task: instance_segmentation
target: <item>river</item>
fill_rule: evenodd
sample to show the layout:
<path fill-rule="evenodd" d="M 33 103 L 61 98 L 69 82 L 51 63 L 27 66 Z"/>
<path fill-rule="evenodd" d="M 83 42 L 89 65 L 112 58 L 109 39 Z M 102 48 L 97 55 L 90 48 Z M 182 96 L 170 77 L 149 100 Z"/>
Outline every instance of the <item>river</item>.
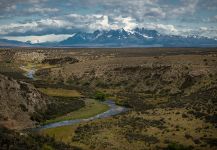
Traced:
<path fill-rule="evenodd" d="M 62 121 L 48 124 L 46 125 L 41 126 L 33 130 L 41 130 L 45 129 L 58 127 L 63 126 L 71 125 L 83 122 L 86 122 L 94 120 L 99 119 L 110 117 L 127 111 L 128 109 L 126 108 L 115 104 L 115 102 L 111 100 L 107 100 L 103 102 L 101 102 L 109 106 L 109 110 L 108 110 L 105 112 L 99 114 L 95 116 L 89 117 L 91 118 L 82 119 L 78 119 Z M 25 67 L 23 66 L 21 67 L 27 71 L 28 72 L 24 75 L 27 77 L 33 80 L 35 80 L 34 76 L 36 71 L 35 69 L 25 69 Z"/>
<path fill-rule="evenodd" d="M 31 69 L 26 68 L 25 66 L 23 66 L 19 67 L 27 73 L 23 74 L 28 78 L 34 80 L 35 80 L 34 76 L 37 70 L 33 68 Z"/>
<path fill-rule="evenodd" d="M 69 120 L 57 122 L 48 124 L 37 128 L 37 130 L 41 130 L 45 129 L 58 127 L 63 126 L 71 125 L 79 123 L 91 121 L 93 120 L 105 118 L 113 116 L 127 111 L 128 109 L 124 107 L 116 105 L 114 101 L 110 100 L 106 100 L 105 102 L 101 102 L 108 105 L 109 106 L 109 110 L 105 112 L 99 114 L 95 116 L 85 119 L 81 119 Z"/>

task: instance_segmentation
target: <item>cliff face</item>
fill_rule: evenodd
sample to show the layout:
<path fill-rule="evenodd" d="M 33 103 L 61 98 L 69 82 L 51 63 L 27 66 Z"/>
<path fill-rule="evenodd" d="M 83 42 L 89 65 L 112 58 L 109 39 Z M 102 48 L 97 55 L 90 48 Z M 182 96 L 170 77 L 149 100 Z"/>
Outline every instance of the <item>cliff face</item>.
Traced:
<path fill-rule="evenodd" d="M 31 85 L 27 83 L 21 82 L 2 75 L 0 73 L 0 125 L 2 125 L 8 128 L 14 129 L 18 129 L 29 128 L 36 126 L 34 125 L 37 123 L 31 120 L 31 116 L 33 113 L 37 113 L 37 110 L 42 110 L 40 111 L 46 110 L 47 104 L 47 98 Z"/>

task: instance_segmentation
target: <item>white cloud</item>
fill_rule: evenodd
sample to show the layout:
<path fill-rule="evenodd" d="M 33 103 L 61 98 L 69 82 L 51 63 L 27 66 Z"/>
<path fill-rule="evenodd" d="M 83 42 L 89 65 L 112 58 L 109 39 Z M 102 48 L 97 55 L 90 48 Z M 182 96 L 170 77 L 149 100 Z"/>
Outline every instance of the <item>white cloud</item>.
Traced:
<path fill-rule="evenodd" d="M 72 24 L 68 21 L 59 19 L 42 19 L 44 20 L 36 21 L 36 23 L 40 28 L 40 26 L 45 27 L 57 27 L 58 28 L 70 26 Z"/>
<path fill-rule="evenodd" d="M 6 25 L 4 25 L 0 26 L 0 34 L 6 34 L 12 32 L 16 32 L 14 31 L 18 32 L 23 33 L 27 31 L 28 30 L 29 30 L 33 29 L 37 27 L 37 23 L 35 22 L 29 22 L 27 23 L 22 24 L 20 23 L 13 23 Z"/>
<path fill-rule="evenodd" d="M 119 17 L 114 16 L 110 16 L 99 14 L 84 15 L 74 14 L 70 14 L 66 16 L 74 22 L 72 23 L 74 27 L 78 27 L 78 26 L 82 28 L 82 24 L 84 29 L 89 29 L 90 31 L 99 30 L 97 29 L 102 30 L 116 29 L 123 28 L 126 30 L 130 30 L 136 27 L 136 20 L 130 17 L 126 17 L 118 16 Z"/>
<path fill-rule="evenodd" d="M 15 32 L 18 33 L 24 33 L 30 31 L 34 32 L 41 31 L 45 29 L 54 28 L 58 29 L 59 28 L 69 27 L 71 24 L 72 23 L 63 20 L 53 19 L 44 19 L 40 20 L 31 22 L 21 23 L 13 23 L 6 25 L 4 25 L 0 26 L 0 34 L 6 34 Z"/>
<path fill-rule="evenodd" d="M 35 4 L 39 3 L 42 3 L 47 1 L 49 0 L 30 0 L 27 2 L 32 3 L 37 3 Z"/>
<path fill-rule="evenodd" d="M 32 13 L 44 13 L 53 12 L 57 12 L 60 10 L 56 8 L 44 8 L 35 7 L 27 9 L 27 12 Z"/>
<path fill-rule="evenodd" d="M 216 28 L 209 27 L 211 28 L 205 27 L 200 27 L 197 31 L 197 33 L 195 34 L 202 36 L 213 38 L 217 38 L 217 28 L 215 27 Z"/>
<path fill-rule="evenodd" d="M 16 9 L 16 5 L 12 5 L 7 7 L 4 9 L 8 12 L 13 11 Z"/>
<path fill-rule="evenodd" d="M 153 8 L 149 8 L 145 9 L 144 14 L 145 17 L 152 18 L 165 18 L 166 16 L 166 12 L 164 12 L 164 10 L 162 8 L 158 7 L 151 7 Z"/>
<path fill-rule="evenodd" d="M 95 16 L 99 19 L 96 19 L 96 21 L 91 21 L 89 27 L 91 31 L 98 30 L 105 30 L 114 29 L 118 29 L 119 27 L 118 25 L 111 22 L 109 22 L 109 17 L 104 15 L 93 15 Z"/>
<path fill-rule="evenodd" d="M 122 28 L 124 28 L 126 30 L 131 30 L 135 28 L 136 28 L 137 24 L 135 20 L 130 17 L 129 17 L 124 18 L 120 16 L 113 19 L 117 21 L 117 24 L 122 24 Z"/>
<path fill-rule="evenodd" d="M 157 23 L 142 21 L 143 20 L 138 21 L 137 19 L 132 16 L 113 15 L 113 14 L 109 15 L 101 14 L 92 14 L 84 15 L 73 13 L 70 14 L 47 19 L 43 19 L 34 21 L 30 21 L 25 23 L 13 23 L 5 25 L 0 25 L 0 35 L 4 36 L 9 35 L 48 35 L 56 34 L 49 38 L 53 39 L 58 34 L 72 34 L 76 31 L 87 31 L 91 32 L 99 29 L 102 30 L 118 29 L 123 28 L 126 30 L 131 30 L 137 27 L 142 27 L 159 31 L 161 33 L 177 35 L 186 35 L 195 34 L 207 36 L 211 37 L 216 36 L 216 29 L 210 29 L 205 24 L 202 28 L 196 27 L 187 27 L 189 26 L 184 27 L 176 26 L 172 24 L 164 24 L 159 21 L 155 21 L 159 23 Z M 163 9 L 158 7 L 154 8 L 151 8 L 142 12 L 150 12 L 149 16 L 154 16 L 154 13 L 156 16 L 167 17 Z M 39 37 L 32 36 L 28 36 L 32 41 L 37 42 Z M 46 41 L 49 36 L 41 37 L 38 41 Z M 187 11 L 183 10 L 182 6 L 180 6 L 181 14 Z M 187 9 L 187 10 L 195 7 L 196 0 L 194 4 Z M 25 41 L 27 37 L 20 37 L 18 38 Z M 40 9 L 39 7 L 32 11 L 39 11 Z M 216 16 L 212 18 L 217 18 Z M 191 11 L 194 12 L 194 10 Z M 145 15 L 148 16 L 148 14 Z"/>
<path fill-rule="evenodd" d="M 163 24 L 151 23 L 147 23 L 145 24 L 140 24 L 140 27 L 144 27 L 144 28 L 156 30 L 162 32 L 160 33 L 174 34 L 178 34 L 179 31 L 178 30 L 174 25 L 168 24 L 169 25 Z"/>
<path fill-rule="evenodd" d="M 74 35 L 60 34 L 61 35 L 49 34 L 51 35 L 35 36 L 7 36 L 3 38 L 10 40 L 14 40 L 24 42 L 30 41 L 33 44 L 37 43 L 50 42 L 59 42 L 73 36 Z"/>
<path fill-rule="evenodd" d="M 200 30 L 205 31 L 209 30 L 208 29 L 207 27 L 200 27 Z"/>
<path fill-rule="evenodd" d="M 195 12 L 197 8 L 198 0 L 182 0 L 182 5 L 173 7 L 172 9 L 167 9 L 167 16 L 170 17 L 176 17 L 187 14 L 188 15 L 192 15 L 194 12 L 195 14 Z M 184 16 L 187 17 L 189 16 Z"/>

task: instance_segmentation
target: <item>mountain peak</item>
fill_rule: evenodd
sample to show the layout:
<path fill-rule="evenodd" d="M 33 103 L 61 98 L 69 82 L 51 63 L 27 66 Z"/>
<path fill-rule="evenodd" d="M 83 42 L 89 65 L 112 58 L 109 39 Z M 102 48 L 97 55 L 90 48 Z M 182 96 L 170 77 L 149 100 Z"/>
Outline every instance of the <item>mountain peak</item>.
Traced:
<path fill-rule="evenodd" d="M 115 29 L 106 31 L 102 30 L 97 30 L 92 33 L 81 33 L 77 34 L 80 36 L 75 36 L 59 43 L 62 46 L 82 46 L 80 47 L 86 46 L 90 47 L 92 46 L 109 47 L 120 47 L 124 46 L 126 47 L 137 46 L 141 47 L 145 46 L 149 46 L 151 47 L 157 45 L 162 47 L 166 46 L 167 47 L 188 47 L 197 46 L 195 47 L 206 45 L 211 46 L 215 46 L 217 45 L 217 41 L 212 39 L 203 38 L 199 38 L 196 36 L 187 37 L 176 35 L 161 35 L 158 31 L 154 30 L 151 30 L 143 28 L 136 28 L 130 31 L 127 31 L 123 28 L 119 28 L 121 29 L 113 30 Z"/>
<path fill-rule="evenodd" d="M 188 35 L 184 36 L 176 35 L 171 35 L 161 34 L 157 31 L 155 30 L 151 30 L 143 28 L 136 28 L 130 31 L 127 31 L 123 28 L 120 29 L 114 30 L 97 30 L 91 33 L 83 32 L 79 32 L 75 33 L 70 37 L 67 39 L 60 42 L 52 43 L 48 46 L 52 46 L 52 44 L 55 46 L 65 46 L 78 47 L 76 46 L 83 47 L 133 47 L 152 47 L 158 45 L 156 46 L 165 47 L 216 47 L 217 45 L 217 41 L 214 39 L 212 39 L 195 35 Z M 18 46 L 23 45 L 34 46 L 34 44 L 31 44 L 27 42 L 25 43 L 14 41 L 4 40 L 0 40 L 0 46 L 2 45 L 11 46 L 9 45 L 14 45 Z M 40 44 L 35 44 L 35 46 L 41 45 L 46 47 L 46 43 L 42 43 Z"/>

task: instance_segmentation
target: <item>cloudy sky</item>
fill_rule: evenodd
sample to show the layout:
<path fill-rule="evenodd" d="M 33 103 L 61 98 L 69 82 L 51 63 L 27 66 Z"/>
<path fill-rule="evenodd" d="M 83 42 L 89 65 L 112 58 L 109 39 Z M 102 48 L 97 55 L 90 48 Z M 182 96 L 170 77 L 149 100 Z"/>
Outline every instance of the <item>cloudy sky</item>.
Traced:
<path fill-rule="evenodd" d="M 188 35 L 195 34 L 212 38 L 217 38 L 217 0 L 0 0 L 0 38 L 15 39 L 15 40 L 24 41 L 31 40 L 33 43 L 49 41 L 59 41 L 67 38 L 75 32 L 79 31 L 92 32 L 97 29 L 102 30 L 106 30 L 123 28 L 126 30 L 131 30 L 136 27 L 143 27 L 149 29 L 155 29 L 163 34 Z"/>

